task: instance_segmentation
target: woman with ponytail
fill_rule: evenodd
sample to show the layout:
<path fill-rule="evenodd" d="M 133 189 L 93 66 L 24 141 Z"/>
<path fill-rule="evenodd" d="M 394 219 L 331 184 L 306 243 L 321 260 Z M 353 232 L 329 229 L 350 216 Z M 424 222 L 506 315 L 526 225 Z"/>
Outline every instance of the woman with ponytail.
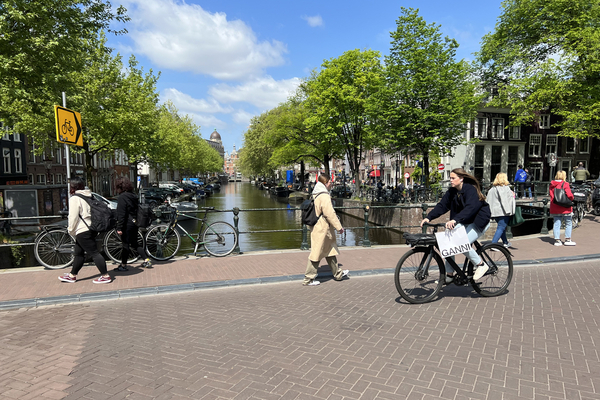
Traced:
<path fill-rule="evenodd" d="M 450 210 L 450 219 L 446 224 L 446 229 L 453 229 L 461 225 L 465 227 L 470 243 L 474 242 L 486 232 L 490 225 L 491 214 L 490 209 L 482 192 L 478 180 L 461 168 L 451 170 L 450 181 L 451 186 L 440 201 L 421 223 L 421 225 L 441 216 Z M 476 251 L 472 249 L 466 255 L 476 267 L 473 277 L 474 280 L 480 280 L 489 268 L 481 259 Z M 454 278 L 453 269 L 450 264 L 446 262 L 446 283 L 451 283 Z"/>

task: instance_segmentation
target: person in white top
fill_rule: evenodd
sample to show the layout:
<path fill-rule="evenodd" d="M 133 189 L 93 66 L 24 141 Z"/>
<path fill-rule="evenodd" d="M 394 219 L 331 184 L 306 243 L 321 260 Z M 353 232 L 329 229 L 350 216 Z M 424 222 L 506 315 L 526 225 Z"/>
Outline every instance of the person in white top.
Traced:
<path fill-rule="evenodd" d="M 85 253 L 89 254 L 100 272 L 101 276 L 93 280 L 93 283 L 98 284 L 110 283 L 113 280 L 107 272 L 107 268 L 105 260 L 99 252 L 96 243 L 96 237 L 99 232 L 92 231 L 88 228 L 91 223 L 91 211 L 89 203 L 84 199 L 81 196 L 91 199 L 92 195 L 90 190 L 85 188 L 85 183 L 82 178 L 76 177 L 70 180 L 70 191 L 68 223 L 68 231 L 71 236 L 75 238 L 74 259 L 71 272 L 58 277 L 60 281 L 68 283 L 75 283 L 77 279 L 77 275 L 83 266 Z"/>
<path fill-rule="evenodd" d="M 511 245 L 508 241 L 506 234 L 507 227 L 512 215 L 514 215 L 516 207 L 515 194 L 510 188 L 510 184 L 505 173 L 498 173 L 494 179 L 493 186 L 487 193 L 487 201 L 490 207 L 491 217 L 494 218 L 497 223 L 497 228 L 491 243 L 498 243 L 501 238 L 505 247 L 510 247 Z"/>

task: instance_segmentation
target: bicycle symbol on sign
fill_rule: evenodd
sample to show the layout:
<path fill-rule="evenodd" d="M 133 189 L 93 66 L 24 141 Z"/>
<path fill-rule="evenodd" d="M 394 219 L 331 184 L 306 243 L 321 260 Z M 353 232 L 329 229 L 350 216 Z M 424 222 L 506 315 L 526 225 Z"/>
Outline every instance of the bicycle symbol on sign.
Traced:
<path fill-rule="evenodd" d="M 65 134 L 68 132 L 70 136 L 74 136 L 74 129 L 71 125 L 71 122 L 66 119 L 65 118 L 65 123 L 63 124 L 61 128 L 63 135 L 67 135 Z"/>

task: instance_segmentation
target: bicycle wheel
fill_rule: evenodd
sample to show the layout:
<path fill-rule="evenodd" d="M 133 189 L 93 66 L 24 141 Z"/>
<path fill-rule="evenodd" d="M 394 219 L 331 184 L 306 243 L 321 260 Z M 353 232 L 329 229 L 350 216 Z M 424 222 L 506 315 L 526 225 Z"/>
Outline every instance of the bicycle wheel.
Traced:
<path fill-rule="evenodd" d="M 228 223 L 219 221 L 220 222 L 215 222 L 207 226 L 203 233 L 202 238 L 203 245 L 206 251 L 211 255 L 220 257 L 229 255 L 234 249 L 238 241 L 238 236 L 233 226 Z"/>
<path fill-rule="evenodd" d="M 489 269 L 483 277 L 477 283 L 471 278 L 471 284 L 476 292 L 485 297 L 490 297 L 497 296 L 504 293 L 507 289 L 511 281 L 513 273 L 513 264 L 512 257 L 507 249 L 500 245 L 495 243 L 488 243 L 482 247 L 480 255 L 484 262 L 488 265 Z"/>
<path fill-rule="evenodd" d="M 113 261 L 119 263 L 121 262 L 121 256 L 123 247 L 121 239 L 115 228 L 106 234 L 103 243 L 103 248 L 106 255 Z M 143 247 L 143 235 L 138 231 L 138 245 L 135 249 L 130 247 L 130 253 L 127 262 L 128 264 L 136 261 L 139 259 L 139 255 L 137 251 L 137 247 Z"/>
<path fill-rule="evenodd" d="M 581 217 L 579 213 L 579 209 L 577 205 L 574 205 L 573 207 L 572 218 L 572 229 L 574 229 L 578 227 L 580 223 L 581 219 Z"/>
<path fill-rule="evenodd" d="M 158 225 L 151 228 L 146 235 L 146 250 L 150 256 L 156 260 L 163 261 L 173 258 L 176 254 L 181 244 L 181 238 L 179 232 L 168 225 Z"/>
<path fill-rule="evenodd" d="M 444 263 L 440 256 L 435 252 L 433 252 L 433 257 L 428 266 L 426 264 L 430 249 L 423 247 L 416 247 L 404 254 L 397 264 L 394 276 L 396 288 L 399 294 L 408 302 L 418 304 L 430 301 L 438 295 L 445 280 L 445 270 Z"/>
<path fill-rule="evenodd" d="M 47 231 L 43 233 L 36 239 L 34 247 L 34 255 L 38 262 L 43 266 L 50 269 L 59 269 L 67 267 L 73 263 L 74 257 L 74 253 L 73 253 L 75 241 L 65 230 L 55 230 L 53 231 Z"/>

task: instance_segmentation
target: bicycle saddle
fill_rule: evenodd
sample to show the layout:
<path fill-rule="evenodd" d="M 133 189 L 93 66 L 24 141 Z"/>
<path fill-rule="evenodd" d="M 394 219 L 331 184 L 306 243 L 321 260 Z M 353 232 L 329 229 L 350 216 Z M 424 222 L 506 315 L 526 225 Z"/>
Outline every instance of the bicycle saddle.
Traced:
<path fill-rule="evenodd" d="M 425 246 L 432 245 L 436 244 L 436 239 L 434 234 L 412 233 L 404 233 L 404 237 L 407 243 L 413 246 Z"/>

